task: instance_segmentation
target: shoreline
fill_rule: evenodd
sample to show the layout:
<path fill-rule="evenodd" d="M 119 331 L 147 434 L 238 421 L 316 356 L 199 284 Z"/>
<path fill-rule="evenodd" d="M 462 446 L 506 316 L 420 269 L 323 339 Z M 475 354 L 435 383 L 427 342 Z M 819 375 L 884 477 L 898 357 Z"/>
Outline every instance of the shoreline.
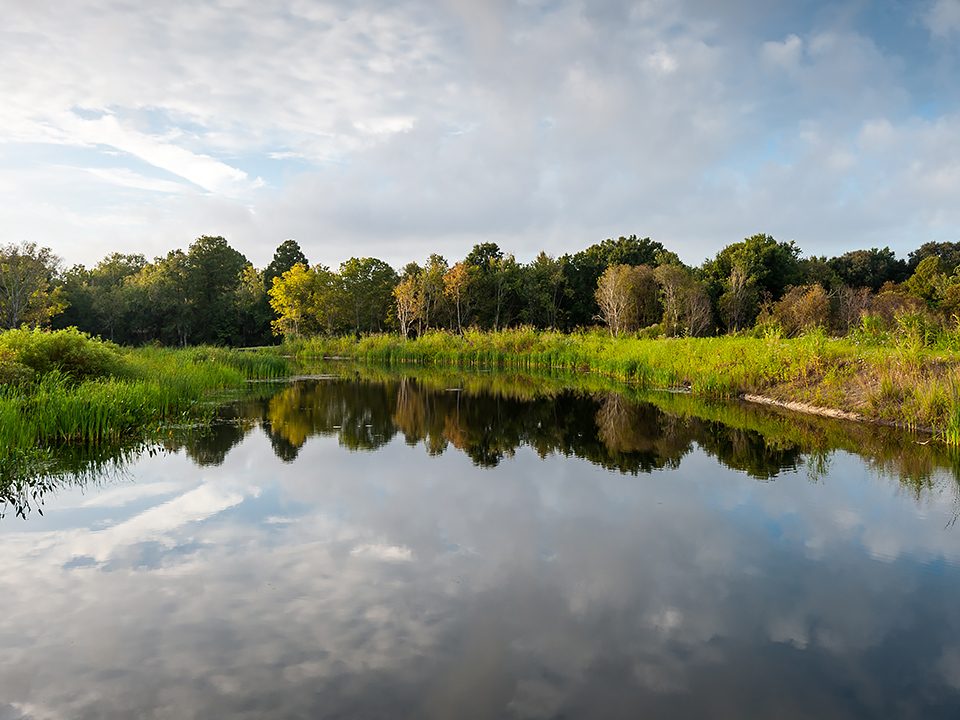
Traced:
<path fill-rule="evenodd" d="M 960 446 L 960 353 L 941 349 L 861 344 L 846 338 L 831 338 L 819 333 L 789 339 L 742 336 L 640 339 L 587 332 L 572 334 L 521 329 L 492 332 L 431 332 L 412 340 L 393 335 L 373 335 L 356 338 L 313 338 L 286 342 L 284 350 L 302 360 L 331 357 L 392 365 L 411 363 L 427 366 L 525 370 L 593 372 L 649 389 L 668 388 L 706 398 L 736 399 L 800 413 L 925 433 L 948 445 Z"/>

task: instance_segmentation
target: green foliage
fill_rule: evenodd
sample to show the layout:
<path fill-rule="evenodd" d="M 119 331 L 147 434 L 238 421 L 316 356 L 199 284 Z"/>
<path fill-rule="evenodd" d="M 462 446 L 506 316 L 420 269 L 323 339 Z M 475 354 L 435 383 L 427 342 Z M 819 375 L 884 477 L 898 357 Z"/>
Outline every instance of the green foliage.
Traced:
<path fill-rule="evenodd" d="M 109 443 L 139 442 L 157 433 L 164 422 L 200 417 L 208 410 L 204 401 L 212 392 L 241 387 L 247 379 L 274 378 L 289 374 L 288 362 L 276 353 L 249 352 L 202 346 L 185 350 L 154 348 L 123 350 L 73 329 L 51 332 L 21 329 L 0 334 L 0 469 L 21 474 L 48 459 L 50 448 L 64 444 L 93 448 Z"/>
<path fill-rule="evenodd" d="M 0 328 L 16 328 L 24 324 L 36 327 L 47 326 L 52 318 L 64 310 L 65 304 L 61 289 L 52 282 L 61 262 L 48 247 L 39 247 L 34 243 L 22 243 L 17 245 L 11 244 L 0 247 Z"/>
<path fill-rule="evenodd" d="M 37 329 L 24 329 L 0 332 L 0 357 L 6 356 L 14 363 L 28 369 L 33 376 L 41 377 L 54 372 L 76 381 L 120 373 L 124 365 L 118 347 L 94 339 L 74 328 L 50 332 Z"/>
<path fill-rule="evenodd" d="M 590 371 L 633 383 L 643 388 L 683 388 L 703 397 L 728 398 L 748 392 L 862 413 L 865 417 L 916 428 L 928 428 L 944 442 L 960 442 L 950 428 L 960 427 L 960 364 L 955 355 L 960 339 L 943 335 L 923 340 L 928 344 L 910 348 L 910 333 L 916 331 L 907 319 L 895 345 L 884 342 L 888 337 L 867 318 L 863 329 L 848 339 L 831 339 L 821 327 L 810 328 L 797 338 L 784 339 L 775 325 L 768 324 L 761 337 L 735 336 L 716 338 L 612 338 L 601 332 L 560 333 L 539 331 L 524 327 L 492 333 L 467 330 L 462 334 L 432 331 L 409 341 L 390 335 L 373 335 L 360 338 L 316 338 L 286 345 L 285 349 L 303 359 L 332 356 L 387 363 L 415 363 L 426 366 Z"/>
<path fill-rule="evenodd" d="M 562 257 L 566 301 L 563 316 L 563 326 L 567 329 L 592 325 L 599 312 L 594 296 L 599 278 L 606 268 L 612 265 L 644 265 L 655 266 L 661 263 L 661 253 L 665 252 L 664 246 L 648 238 L 639 238 L 635 235 L 616 239 L 607 239 L 572 255 Z"/>
<path fill-rule="evenodd" d="M 787 288 L 800 283 L 802 270 L 799 259 L 800 249 L 792 242 L 780 242 L 767 234 L 758 234 L 723 248 L 714 259 L 705 263 L 703 267 L 703 276 L 712 298 L 719 302 L 724 298 L 726 321 L 730 330 L 751 326 L 759 311 L 759 299 L 763 294 L 774 300 L 779 299 Z"/>
<path fill-rule="evenodd" d="M 397 274 L 390 265 L 379 259 L 366 257 L 362 258 L 351 258 L 341 264 L 338 275 L 341 291 L 342 321 L 356 333 L 365 332 L 378 332 L 387 329 L 385 325 L 394 326 L 393 301 L 393 288 L 398 280 Z"/>
<path fill-rule="evenodd" d="M 277 248 L 271 261 L 263 271 L 263 286 L 265 291 L 269 291 L 275 278 L 279 277 L 299 263 L 309 269 L 309 263 L 300 246 L 295 240 L 289 239 L 282 242 Z"/>
<path fill-rule="evenodd" d="M 939 258 L 941 266 L 946 273 L 953 274 L 960 265 L 960 242 L 927 242 L 909 254 L 908 267 L 910 273 L 915 272 L 922 261 L 931 257 Z"/>
<path fill-rule="evenodd" d="M 896 258 L 895 253 L 887 246 L 881 249 L 855 250 L 831 259 L 828 264 L 835 273 L 840 282 L 854 288 L 867 287 L 876 292 L 887 282 L 902 282 L 908 275 L 906 262 Z"/>

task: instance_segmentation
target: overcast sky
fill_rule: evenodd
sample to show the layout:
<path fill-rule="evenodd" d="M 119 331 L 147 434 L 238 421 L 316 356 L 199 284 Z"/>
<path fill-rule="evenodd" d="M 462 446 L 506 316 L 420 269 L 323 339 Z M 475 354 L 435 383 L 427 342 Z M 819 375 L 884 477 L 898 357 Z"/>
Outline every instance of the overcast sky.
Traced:
<path fill-rule="evenodd" d="M 816 1 L 725 0 L 573 1 L 563 0 L 394 2 L 62 0 L 0 0 L 0 243 L 27 240 L 50 246 L 69 263 L 93 263 L 112 250 L 158 255 L 204 234 L 222 235 L 261 267 L 284 238 L 296 238 L 313 261 L 334 265 L 352 255 L 373 255 L 398 265 L 436 251 L 458 259 L 476 242 L 492 240 L 525 261 L 542 248 L 555 255 L 623 234 L 650 235 L 696 264 L 729 243 L 759 231 L 797 242 L 809 255 L 886 244 L 903 253 L 928 240 L 960 239 L 960 0 Z"/>

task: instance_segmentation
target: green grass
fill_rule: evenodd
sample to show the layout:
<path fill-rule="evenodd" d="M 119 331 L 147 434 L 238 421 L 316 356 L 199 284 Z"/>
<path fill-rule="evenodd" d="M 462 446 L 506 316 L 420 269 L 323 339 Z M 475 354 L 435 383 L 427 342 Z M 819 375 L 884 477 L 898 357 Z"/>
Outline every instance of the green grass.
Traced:
<path fill-rule="evenodd" d="M 123 349 L 72 330 L 53 332 L 17 330 L 0 333 L 0 485 L 33 472 L 56 472 L 52 449 L 64 446 L 95 447 L 140 442 L 158 432 L 165 423 L 201 420 L 212 411 L 211 399 L 218 393 L 243 387 L 248 380 L 280 377 L 289 374 L 288 362 L 277 354 L 264 351 L 253 353 L 218 348 L 202 347 L 176 350 L 159 348 Z"/>
<path fill-rule="evenodd" d="M 519 370 L 556 369 L 599 373 L 650 389 L 685 388 L 702 397 L 725 398 L 752 393 L 860 413 L 869 419 L 932 432 L 941 442 L 960 445 L 960 353 L 942 344 L 931 348 L 922 344 L 866 342 L 863 338 L 831 338 L 818 331 L 791 340 L 774 335 L 759 337 L 744 335 L 709 338 L 612 338 L 598 331 L 566 334 L 522 328 L 491 333 L 468 331 L 462 335 L 446 332 L 430 332 L 412 341 L 393 335 L 373 335 L 360 338 L 318 338 L 288 342 L 283 349 L 299 358 L 344 357 L 389 364 L 411 363 L 452 367 L 480 367 Z"/>

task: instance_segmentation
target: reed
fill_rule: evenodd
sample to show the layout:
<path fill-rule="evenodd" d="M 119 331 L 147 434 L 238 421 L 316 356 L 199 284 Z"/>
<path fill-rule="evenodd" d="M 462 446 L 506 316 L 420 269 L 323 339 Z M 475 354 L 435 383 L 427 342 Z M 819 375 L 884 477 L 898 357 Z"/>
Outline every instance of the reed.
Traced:
<path fill-rule="evenodd" d="M 290 373 L 287 360 L 268 350 L 253 352 L 207 347 L 180 349 L 153 348 L 123 349 L 72 330 L 53 332 L 17 330 L 0 333 L 0 481 L 9 481 L 27 471 L 53 471 L 48 450 L 59 445 L 78 445 L 92 448 L 144 440 L 158 433 L 164 423 L 202 420 L 213 411 L 212 401 L 217 393 L 242 388 L 248 380 L 282 377 Z"/>

